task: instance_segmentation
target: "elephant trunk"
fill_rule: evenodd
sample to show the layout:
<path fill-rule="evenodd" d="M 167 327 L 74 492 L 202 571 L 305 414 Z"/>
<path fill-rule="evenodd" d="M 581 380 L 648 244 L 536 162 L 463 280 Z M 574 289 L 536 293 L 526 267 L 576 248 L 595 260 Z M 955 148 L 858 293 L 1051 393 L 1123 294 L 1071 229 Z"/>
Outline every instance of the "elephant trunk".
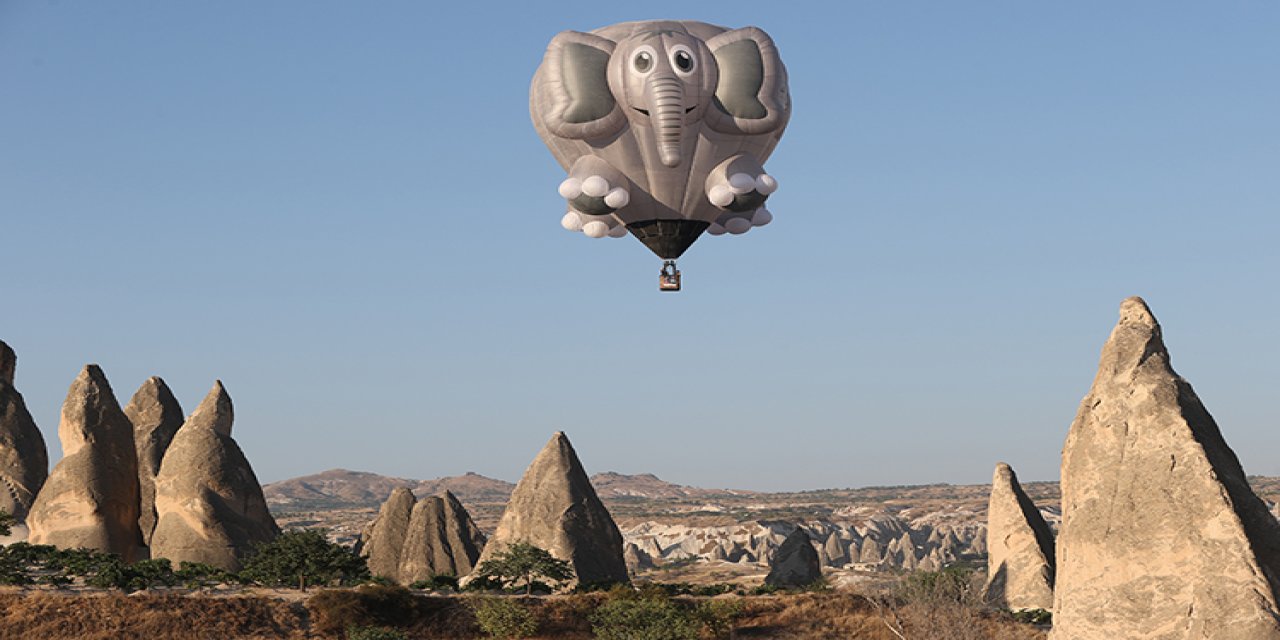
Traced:
<path fill-rule="evenodd" d="M 681 161 L 681 141 L 685 115 L 683 83 L 677 77 L 656 75 L 647 82 L 646 89 L 661 162 L 668 167 L 680 166 Z"/>

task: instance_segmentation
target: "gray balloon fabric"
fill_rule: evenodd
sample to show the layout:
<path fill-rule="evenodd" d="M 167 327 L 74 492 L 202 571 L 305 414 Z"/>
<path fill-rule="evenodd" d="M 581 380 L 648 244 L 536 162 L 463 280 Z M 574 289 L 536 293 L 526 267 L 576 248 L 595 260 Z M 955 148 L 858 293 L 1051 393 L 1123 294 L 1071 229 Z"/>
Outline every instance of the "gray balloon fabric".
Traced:
<path fill-rule="evenodd" d="M 566 30 L 553 38 L 531 84 L 531 114 L 536 130 L 568 175 L 558 190 L 568 206 L 561 225 L 591 237 L 622 237 L 629 231 L 663 259 L 676 259 L 705 231 L 713 235 L 740 234 L 773 220 L 764 204 L 778 182 L 762 168 L 785 129 L 791 110 L 786 70 L 769 35 L 755 27 L 732 29 L 691 21 L 647 21 L 616 24 L 587 33 Z"/>

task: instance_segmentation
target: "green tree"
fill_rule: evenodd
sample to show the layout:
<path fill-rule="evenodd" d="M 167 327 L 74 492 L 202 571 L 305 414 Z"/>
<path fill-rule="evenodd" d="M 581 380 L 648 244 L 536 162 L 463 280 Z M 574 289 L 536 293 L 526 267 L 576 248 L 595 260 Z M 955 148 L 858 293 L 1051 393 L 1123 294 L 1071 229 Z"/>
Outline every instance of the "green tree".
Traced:
<path fill-rule="evenodd" d="M 574 578 L 574 573 L 567 562 L 556 558 L 547 551 L 528 543 L 515 543 L 496 553 L 477 568 L 474 580 L 493 579 L 506 588 L 524 586 L 526 595 L 531 594 L 534 586 L 537 582 L 545 580 L 554 586 Z"/>
<path fill-rule="evenodd" d="M 16 523 L 16 519 L 4 509 L 0 509 L 0 536 L 7 536 L 12 534 L 11 527 Z"/>
<path fill-rule="evenodd" d="M 365 560 L 354 553 L 349 547 L 329 542 L 324 529 L 307 529 L 283 533 L 274 540 L 257 545 L 255 551 L 246 561 L 240 575 L 244 578 L 266 586 L 288 587 L 296 584 L 304 593 L 310 584 L 333 584 L 350 585 L 366 580 L 370 577 Z"/>

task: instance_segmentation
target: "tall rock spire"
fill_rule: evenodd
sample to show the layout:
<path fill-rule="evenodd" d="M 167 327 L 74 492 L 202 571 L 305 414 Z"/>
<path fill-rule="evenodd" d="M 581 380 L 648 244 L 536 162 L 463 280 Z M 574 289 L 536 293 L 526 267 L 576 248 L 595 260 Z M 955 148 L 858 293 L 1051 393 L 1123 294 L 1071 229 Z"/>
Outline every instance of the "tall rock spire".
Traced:
<path fill-rule="evenodd" d="M 802 587 L 810 585 L 821 579 L 821 565 L 818 553 L 810 541 L 809 535 L 802 526 L 797 526 L 787 537 L 779 547 L 770 564 L 770 570 L 764 581 L 766 585 L 781 587 Z"/>
<path fill-rule="evenodd" d="M 1053 640 L 1112 638 L 1155 639 L 1212 638 L 1224 640 L 1280 640 L 1280 609 L 1277 605 L 1280 574 L 1280 527 L 1248 485 L 1240 463 L 1190 385 L 1173 371 L 1158 322 L 1140 297 L 1123 301 L 1119 321 L 1102 351 L 1098 373 L 1073 422 L 1063 450 L 1062 479 L 1063 519 L 1058 537 Z"/>
<path fill-rule="evenodd" d="M 485 544 L 484 537 L 465 509 L 452 493 L 445 491 L 440 494 L 423 499 L 414 506 L 400 558 L 399 578 L 402 583 L 408 584 L 438 575 L 466 576 L 471 572 Z"/>
<path fill-rule="evenodd" d="M 27 522 L 30 529 L 30 542 L 66 548 L 81 547 L 119 554 L 127 563 L 146 557 L 138 522 L 140 503 L 137 464 L 132 425 L 122 411 L 105 376 L 99 367 L 91 364 L 85 367 L 70 388 L 62 409 L 59 433 L 64 456 L 52 471 L 32 506 Z"/>
<path fill-rule="evenodd" d="M 367 535 L 361 545 L 361 554 L 366 557 L 369 570 L 372 575 L 396 579 L 399 573 L 401 551 L 407 535 L 411 515 L 417 502 L 415 495 L 407 488 L 399 487 L 394 489 L 388 498 L 380 508 L 378 515 L 370 527 Z"/>
<path fill-rule="evenodd" d="M 24 521 L 30 508 L 46 479 L 48 472 L 48 457 L 45 440 L 30 414 L 21 395 L 14 385 L 17 355 L 8 345 L 0 340 L 0 508 L 20 522 Z"/>
<path fill-rule="evenodd" d="M 1053 605 L 1054 559 L 1055 555 L 1053 534 L 1034 504 L 1022 489 L 1013 470 L 1008 464 L 1002 462 L 996 465 L 988 507 L 988 578 L 983 590 L 983 600 L 995 606 L 1016 610 L 1031 609 L 1051 609 Z"/>
<path fill-rule="evenodd" d="M 493 537 L 486 545 L 477 563 L 482 563 L 496 552 L 514 543 L 528 543 L 546 550 L 556 557 L 569 562 L 580 583 L 590 584 L 597 583 L 626 582 L 629 575 L 624 561 L 622 536 L 607 510 L 599 499 L 565 433 L 557 432 L 533 461 L 514 490 Z"/>
<path fill-rule="evenodd" d="M 155 501 L 155 478 L 159 471 L 163 456 L 176 433 L 184 422 L 182 409 L 167 385 L 161 378 L 153 376 L 143 383 L 123 410 L 133 426 L 136 452 L 138 460 L 140 492 L 141 499 L 139 524 L 145 543 L 149 544 L 156 522 Z"/>
<path fill-rule="evenodd" d="M 163 458 L 156 482 L 157 523 L 151 541 L 152 556 L 168 558 L 176 564 L 182 561 L 199 562 L 234 571 L 240 569 L 242 560 L 255 544 L 273 539 L 280 530 L 268 511 L 261 487 L 248 461 L 230 434 L 234 415 L 230 397 L 219 380 L 206 397 L 178 431 Z"/>

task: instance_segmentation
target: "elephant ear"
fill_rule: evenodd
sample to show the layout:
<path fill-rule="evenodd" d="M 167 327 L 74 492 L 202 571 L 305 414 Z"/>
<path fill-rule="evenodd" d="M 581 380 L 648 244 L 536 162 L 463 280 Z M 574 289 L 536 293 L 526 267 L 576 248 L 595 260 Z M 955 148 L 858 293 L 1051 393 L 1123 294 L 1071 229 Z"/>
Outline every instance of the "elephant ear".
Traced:
<path fill-rule="evenodd" d="M 606 70 L 615 46 L 613 41 L 592 34 L 570 31 L 565 31 L 554 37 L 547 50 L 541 67 L 536 75 L 532 96 L 534 117 L 539 117 L 550 133 L 563 138 L 584 139 L 613 135 L 625 125 L 625 115 L 609 89 Z"/>
<path fill-rule="evenodd" d="M 712 129 L 723 133 L 738 134 L 764 134 L 784 127 L 790 115 L 790 99 L 788 93 L 786 72 L 773 41 L 766 33 L 754 26 L 720 33 L 705 42 L 718 63 L 719 77 L 713 102 L 715 107 L 707 111 L 706 121 Z"/>

